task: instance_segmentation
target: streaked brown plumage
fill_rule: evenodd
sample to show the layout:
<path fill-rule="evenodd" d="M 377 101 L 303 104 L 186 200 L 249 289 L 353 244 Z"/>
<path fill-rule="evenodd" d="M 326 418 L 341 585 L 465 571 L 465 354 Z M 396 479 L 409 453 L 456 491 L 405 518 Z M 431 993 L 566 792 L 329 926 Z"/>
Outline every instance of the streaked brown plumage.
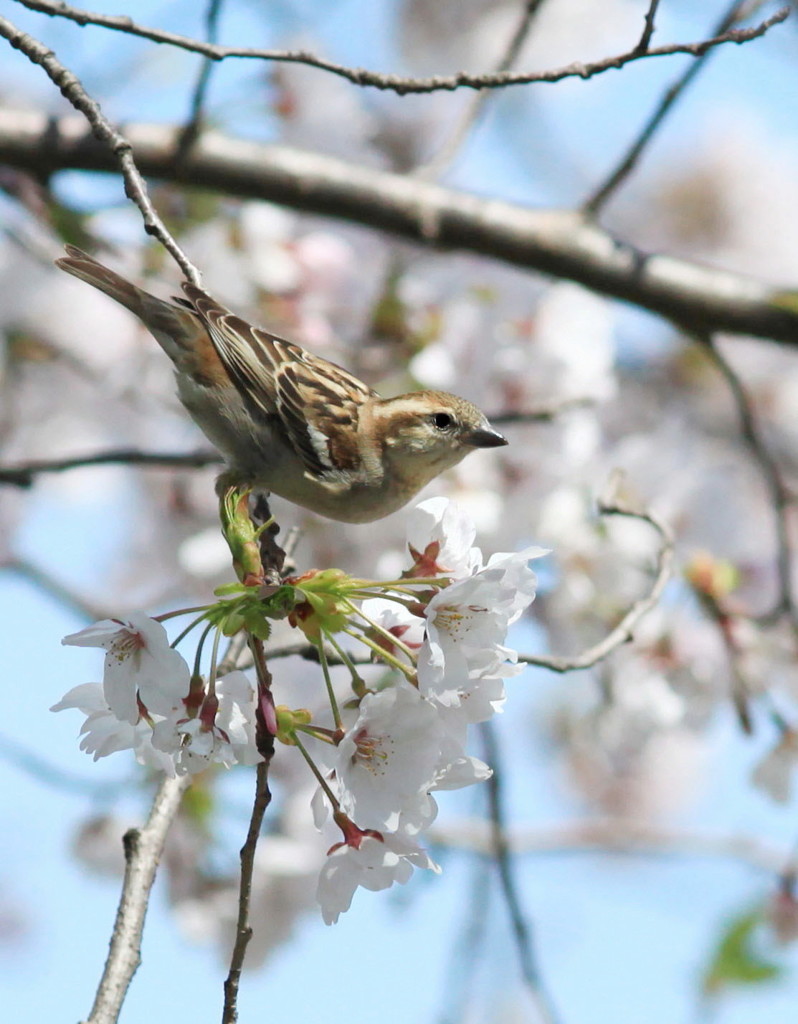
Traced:
<path fill-rule="evenodd" d="M 337 365 L 247 323 L 193 284 L 183 282 L 184 298 L 171 303 L 150 295 L 75 247 L 66 246 L 67 256 L 56 261 L 58 266 L 111 296 L 142 320 L 174 364 L 179 396 L 191 417 L 228 460 L 223 481 L 270 491 L 328 518 L 350 522 L 371 522 L 403 507 L 425 484 L 476 448 L 501 446 L 507 443 L 475 405 L 447 392 L 419 391 L 387 400 Z"/>

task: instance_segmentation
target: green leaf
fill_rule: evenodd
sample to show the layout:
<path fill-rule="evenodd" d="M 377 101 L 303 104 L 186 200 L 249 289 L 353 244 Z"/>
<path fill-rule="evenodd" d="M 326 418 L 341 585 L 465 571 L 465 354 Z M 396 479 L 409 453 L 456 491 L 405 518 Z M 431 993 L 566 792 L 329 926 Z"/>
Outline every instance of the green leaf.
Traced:
<path fill-rule="evenodd" d="M 245 587 L 243 584 L 237 582 L 233 583 L 229 583 L 218 586 L 214 591 L 215 596 L 222 597 L 228 596 L 234 594 L 245 594 L 256 588 Z"/>
<path fill-rule="evenodd" d="M 703 978 L 702 987 L 705 995 L 715 995 L 728 986 L 737 985 L 754 985 L 774 980 L 783 974 L 784 966 L 767 958 L 756 947 L 755 931 L 762 920 L 762 910 L 758 907 L 746 911 L 730 919 L 721 933 L 717 947 Z"/>
<path fill-rule="evenodd" d="M 263 606 L 259 604 L 245 609 L 243 616 L 243 623 L 250 632 L 259 639 L 263 641 L 268 640 L 271 633 L 271 626 L 268 620 L 265 618 Z"/>

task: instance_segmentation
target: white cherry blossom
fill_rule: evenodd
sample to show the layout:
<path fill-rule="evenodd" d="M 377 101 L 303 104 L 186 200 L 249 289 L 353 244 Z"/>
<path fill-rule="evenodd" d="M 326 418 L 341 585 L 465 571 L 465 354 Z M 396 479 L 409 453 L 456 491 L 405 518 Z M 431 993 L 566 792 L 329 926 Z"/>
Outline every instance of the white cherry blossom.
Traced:
<path fill-rule="evenodd" d="M 439 768 L 444 732 L 436 709 L 408 684 L 400 683 L 373 694 L 366 695 L 361 703 L 357 720 L 340 742 L 334 766 L 342 811 L 353 818 L 361 828 L 396 829 L 402 811 L 411 812 L 415 802 L 424 801 Z"/>
<path fill-rule="evenodd" d="M 411 612 L 403 605 L 385 598 L 370 598 L 362 602 L 361 607 L 363 614 L 370 620 L 392 635 L 405 646 L 414 651 L 420 649 L 424 640 L 424 620 Z M 390 649 L 390 642 L 383 636 L 377 636 L 373 638 L 391 654 L 397 653 Z"/>
<path fill-rule="evenodd" d="M 388 833 L 381 836 L 366 834 L 333 847 L 320 874 L 317 890 L 317 897 L 325 924 L 336 923 L 340 914 L 348 910 L 357 887 L 378 891 L 391 887 L 394 883 L 405 884 L 411 876 L 414 867 L 423 868 L 439 873 L 441 869 L 422 848 L 406 836 Z"/>
<path fill-rule="evenodd" d="M 189 690 L 190 670 L 182 656 L 170 647 L 166 631 L 160 623 L 140 613 L 133 613 L 125 619 L 103 620 L 63 639 L 65 645 L 97 647 L 105 650 L 103 689 L 106 701 L 118 719 L 136 725 L 140 715 L 139 700 L 150 713 L 168 715 L 178 706 Z"/>
<path fill-rule="evenodd" d="M 229 767 L 236 763 L 254 764 L 262 759 L 255 745 L 255 693 L 253 685 L 243 672 L 236 671 L 216 681 L 215 690 L 218 704 L 213 715 L 200 713 L 197 717 L 189 718 L 185 713 L 175 712 L 155 723 L 152 732 L 152 746 L 173 758 L 178 774 L 197 773 L 205 770 L 214 762 Z"/>
<path fill-rule="evenodd" d="M 471 676 L 494 676 L 503 674 L 503 666 L 516 658 L 515 652 L 504 646 L 507 630 L 534 598 L 536 577 L 527 564 L 529 560 L 545 553 L 541 548 L 529 548 L 521 552 L 492 556 L 487 565 L 472 576 L 454 583 L 437 593 L 426 607 L 427 639 L 418 656 L 418 679 L 421 693 L 432 695 L 444 706 L 459 706 L 464 682 Z"/>
<path fill-rule="evenodd" d="M 119 719 L 109 707 L 104 695 L 102 683 L 85 683 L 77 686 L 68 691 L 61 700 L 51 707 L 51 711 L 77 709 L 85 714 L 86 718 L 80 730 L 81 739 L 80 749 L 92 755 L 94 760 L 122 750 L 132 749 L 139 763 L 162 770 L 171 776 L 175 774 L 174 765 L 171 758 L 152 747 L 152 728 L 143 719 L 136 726 Z"/>
<path fill-rule="evenodd" d="M 457 579 L 469 576 L 483 563 L 480 549 L 473 546 L 477 528 L 470 516 L 455 502 L 443 497 L 435 497 L 419 503 L 409 513 L 406 535 L 408 547 L 415 563 L 415 575 L 426 576 L 443 575 Z"/>

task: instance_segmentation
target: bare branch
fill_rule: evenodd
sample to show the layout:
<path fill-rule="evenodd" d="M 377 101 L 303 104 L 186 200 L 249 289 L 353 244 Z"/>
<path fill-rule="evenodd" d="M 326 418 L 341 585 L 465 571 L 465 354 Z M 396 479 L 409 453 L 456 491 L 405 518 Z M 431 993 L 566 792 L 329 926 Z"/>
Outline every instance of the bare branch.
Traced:
<path fill-rule="evenodd" d="M 85 1024 L 115 1024 L 132 978 L 141 961 L 141 940 L 150 892 L 169 828 L 178 811 L 182 796 L 190 781 L 188 776 L 171 778 L 165 777 L 156 792 L 148 820 L 142 828 L 129 830 L 124 837 L 126 867 L 121 896 L 111 939 L 109 953 L 91 1013 Z"/>
<path fill-rule="evenodd" d="M 222 1024 L 235 1024 L 238 1018 L 237 1003 L 238 990 L 247 946 L 252 934 L 249 915 L 255 855 L 265 813 L 272 798 L 268 783 L 268 761 L 257 764 L 255 797 L 246 840 L 240 851 L 241 872 L 235 942 L 232 951 L 229 972 L 224 984 L 224 1003 Z"/>
<path fill-rule="evenodd" d="M 636 48 L 637 52 L 644 53 L 648 51 L 651 39 L 655 30 L 655 21 L 659 0 L 650 0 L 649 7 L 645 17 L 643 32 Z"/>
<path fill-rule="evenodd" d="M 783 479 L 778 464 L 768 450 L 758 424 L 754 404 L 741 379 L 711 336 L 698 336 L 699 340 L 715 366 L 725 380 L 737 410 L 742 438 L 763 478 L 773 510 L 776 531 L 778 592 L 772 608 L 761 617 L 765 621 L 775 621 L 783 614 L 788 617 L 794 634 L 798 637 L 798 609 L 792 580 L 793 554 L 787 515 L 795 500 Z"/>
<path fill-rule="evenodd" d="M 216 65 L 209 57 L 203 61 L 193 92 L 189 109 L 189 118 L 182 131 L 176 156 L 176 160 L 181 160 L 197 138 L 203 126 L 203 110 L 213 71 Z M 208 43 L 215 43 L 218 31 L 218 24 L 223 0 L 210 0 L 205 18 Z"/>
<path fill-rule="evenodd" d="M 458 122 L 438 150 L 429 161 L 414 170 L 414 175 L 427 180 L 436 180 L 453 160 L 478 120 L 491 93 L 487 89 L 476 93 L 470 100 L 461 114 Z M 518 23 L 505 49 L 495 67 L 495 72 L 507 71 L 512 68 L 528 35 L 537 14 L 545 0 L 524 0 L 523 7 Z"/>
<path fill-rule="evenodd" d="M 520 662 L 562 673 L 590 668 L 605 658 L 625 643 L 633 639 L 634 631 L 640 621 L 658 602 L 672 575 L 674 540 L 670 527 L 651 512 L 631 508 L 617 502 L 613 503 L 599 503 L 599 511 L 602 515 L 632 518 L 649 524 L 660 536 L 661 544 L 657 557 L 655 577 L 649 592 L 630 607 L 618 624 L 601 641 L 574 657 L 542 656 L 527 654 L 518 654 Z M 304 641 L 295 641 L 268 649 L 269 660 L 298 656 L 310 661 L 319 661 L 318 649 Z M 370 664 L 372 659 L 369 654 L 359 655 L 352 654 L 349 660 L 355 664 Z M 333 665 L 345 664 L 333 649 L 327 651 L 328 662 Z"/>
<path fill-rule="evenodd" d="M 44 570 L 27 559 L 19 556 L 13 556 L 0 564 L 0 568 L 15 573 L 89 622 L 98 621 L 109 617 L 109 611 L 68 587 L 51 576 Z"/>
<path fill-rule="evenodd" d="M 400 94 L 427 93 L 465 88 L 480 89 L 497 88 L 541 82 L 552 83 L 570 77 L 590 78 L 607 71 L 621 68 L 636 60 L 682 54 L 698 57 L 713 47 L 729 43 L 743 43 L 763 35 L 774 25 L 785 20 L 791 11 L 789 7 L 783 8 L 754 28 L 728 31 L 722 35 L 692 43 L 676 44 L 641 51 L 637 46 L 631 51 L 590 63 L 574 62 L 558 69 L 536 72 L 519 72 L 505 71 L 483 74 L 458 73 L 424 78 L 413 78 L 350 67 L 325 60 L 307 51 L 225 47 L 172 33 L 139 25 L 127 16 L 113 16 L 79 10 L 60 0 L 17 0 L 24 6 L 33 11 L 66 18 L 81 25 L 95 25 L 148 39 L 154 42 L 167 44 L 217 60 L 232 58 L 256 59 L 307 65 L 342 77 L 359 86 L 367 86 Z"/>
<path fill-rule="evenodd" d="M 510 850 L 515 856 L 583 853 L 624 854 L 651 856 L 719 857 L 739 861 L 760 870 L 780 876 L 792 866 L 793 858 L 790 849 L 772 846 L 753 836 L 688 830 L 619 816 L 594 818 L 540 827 L 517 827 L 508 831 L 506 838 Z M 434 826 L 429 830 L 430 839 L 446 847 L 471 851 L 491 856 L 493 839 L 490 824 L 481 820 Z"/>
<path fill-rule="evenodd" d="M 154 208 L 149 197 L 146 184 L 135 163 L 130 142 L 103 116 L 99 105 L 85 91 L 78 78 L 61 63 L 53 52 L 31 36 L 19 30 L 5 18 L 0 17 L 0 36 L 6 38 L 12 46 L 42 68 L 68 101 L 87 118 L 94 135 L 109 151 L 123 176 L 126 195 L 138 206 L 143 218 L 145 231 L 159 240 L 176 261 L 189 281 L 196 285 L 201 285 L 201 276 L 169 232 Z"/>
<path fill-rule="evenodd" d="M 540 656 L 520 654 L 519 661 L 561 673 L 590 668 L 624 644 L 633 639 L 635 629 L 640 620 L 657 604 L 672 575 L 674 541 L 672 533 L 668 525 L 648 511 L 636 510 L 616 503 L 612 504 L 600 504 L 599 510 L 602 515 L 628 517 L 650 524 L 660 536 L 661 544 L 657 559 L 656 574 L 650 592 L 632 605 L 615 628 L 608 633 L 602 640 L 574 657 Z"/>
<path fill-rule="evenodd" d="M 6 485 L 25 489 L 32 487 L 40 474 L 56 473 L 93 466 L 122 465 L 169 469 L 199 469 L 221 464 L 224 458 L 216 452 L 172 453 L 143 452 L 137 449 L 113 449 L 89 455 L 69 457 L 61 459 L 35 460 L 6 466 L 0 465 L 0 486 Z M 586 397 L 565 400 L 531 410 L 494 413 L 488 417 L 494 424 L 530 424 L 551 422 L 564 412 L 593 404 L 593 400 Z"/>
<path fill-rule="evenodd" d="M 596 216 L 636 166 L 644 150 L 664 121 L 667 115 L 705 65 L 713 50 L 706 50 L 687 66 L 686 70 L 666 91 L 637 138 L 617 166 L 584 204 L 583 209 L 586 214 Z M 746 0 L 735 0 L 728 11 L 720 20 L 714 31 L 714 36 L 719 36 L 731 29 L 738 19 Z M 650 18 L 653 32 L 653 12 L 650 8 L 646 21 L 646 30 L 638 46 L 648 46 L 647 36 Z M 651 7 L 656 10 L 656 3 Z"/>
<path fill-rule="evenodd" d="M 220 464 L 223 460 L 220 454 L 212 452 L 178 453 L 159 453 L 145 452 L 135 449 L 114 449 L 105 452 L 101 452 L 90 455 L 51 460 L 34 460 L 9 466 L 0 466 L 0 486 L 5 485 L 27 488 L 33 486 L 37 475 L 61 472 L 89 466 L 114 465 L 118 464 L 159 468 L 179 468 L 194 469 Z"/>
<path fill-rule="evenodd" d="M 488 418 L 491 423 L 505 425 L 547 423 L 553 422 L 563 414 L 574 409 L 595 406 L 595 399 L 586 396 L 555 401 L 532 410 L 489 413 Z"/>
<path fill-rule="evenodd" d="M 210 131 L 203 133 L 181 164 L 173 160 L 180 130 L 160 125 L 125 125 L 141 171 L 153 177 L 240 196 L 258 198 L 356 223 L 426 245 L 478 253 L 545 274 L 570 279 L 600 293 L 627 301 L 700 331 L 721 331 L 755 336 L 798 345 L 798 312 L 773 302 L 774 288 L 751 278 L 685 260 L 643 252 L 615 238 L 574 210 L 538 210 L 480 197 L 419 180 L 285 147 L 235 139 Z M 39 113 L 0 109 L 0 161 L 44 175 L 65 168 L 117 171 L 114 157 L 76 118 L 51 119 Z"/>
<path fill-rule="evenodd" d="M 480 734 L 485 750 L 486 760 L 493 770 L 487 781 L 491 838 L 491 853 L 498 869 L 501 889 L 510 918 L 523 977 L 543 1024 L 555 1024 L 559 1017 L 542 982 L 533 943 L 532 930 L 521 905 L 518 882 L 516 878 L 507 836 L 507 825 L 502 788 L 503 778 L 499 749 L 492 723 L 487 721 L 480 724 Z"/>

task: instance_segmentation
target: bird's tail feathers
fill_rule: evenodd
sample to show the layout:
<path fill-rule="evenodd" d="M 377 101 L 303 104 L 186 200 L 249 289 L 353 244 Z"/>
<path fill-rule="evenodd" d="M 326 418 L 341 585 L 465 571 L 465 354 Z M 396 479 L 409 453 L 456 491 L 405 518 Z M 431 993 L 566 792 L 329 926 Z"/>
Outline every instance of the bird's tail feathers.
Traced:
<path fill-rule="evenodd" d="M 66 245 L 67 256 L 56 260 L 56 265 L 62 269 L 105 293 L 143 319 L 143 300 L 145 295 L 152 300 L 156 297 L 149 295 L 114 271 L 108 268 L 80 249 L 72 245 Z"/>
<path fill-rule="evenodd" d="M 188 340 L 196 336 L 198 328 L 196 315 L 148 293 L 73 245 L 66 245 L 67 256 L 55 260 L 57 266 L 103 292 L 127 308 L 143 322 L 174 361 L 180 364 L 181 356 L 185 357 Z"/>

